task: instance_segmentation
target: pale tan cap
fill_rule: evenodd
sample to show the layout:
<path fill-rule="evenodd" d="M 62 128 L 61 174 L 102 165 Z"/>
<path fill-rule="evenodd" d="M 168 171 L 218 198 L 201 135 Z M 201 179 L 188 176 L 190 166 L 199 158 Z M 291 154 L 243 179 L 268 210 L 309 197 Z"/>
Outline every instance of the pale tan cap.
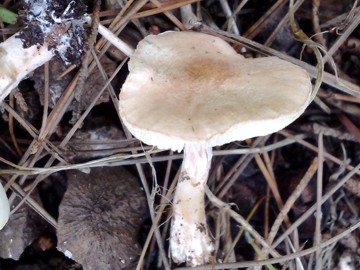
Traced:
<path fill-rule="evenodd" d="M 312 88 L 309 76 L 305 70 L 293 64 L 274 57 L 247 59 L 236 53 L 230 45 L 221 39 L 213 36 L 194 32 L 166 32 L 157 36 L 153 35 L 148 36 L 140 42 L 129 63 L 130 72 L 122 88 L 120 95 L 120 114 L 125 125 L 134 136 L 146 143 L 162 149 L 182 150 L 184 144 L 202 144 L 212 146 L 220 145 L 233 141 L 270 134 L 283 128 L 298 118 L 309 104 Z"/>

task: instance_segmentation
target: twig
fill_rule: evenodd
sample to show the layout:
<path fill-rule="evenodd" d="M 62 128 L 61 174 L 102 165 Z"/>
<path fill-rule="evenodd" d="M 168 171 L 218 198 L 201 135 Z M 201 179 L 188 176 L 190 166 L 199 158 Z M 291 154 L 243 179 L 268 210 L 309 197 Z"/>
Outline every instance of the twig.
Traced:
<path fill-rule="evenodd" d="M 312 0 L 312 14 L 313 28 L 315 35 L 314 34 L 314 39 L 320 44 L 325 47 L 326 47 L 326 43 L 322 32 L 320 27 L 319 16 L 319 10 L 321 2 L 321 0 Z"/>
<path fill-rule="evenodd" d="M 37 129 L 25 120 L 21 118 L 21 116 L 8 105 L 5 103 L 1 104 L 5 109 L 7 111 L 15 118 L 28 133 L 32 136 L 34 140 L 31 144 L 31 146 L 28 150 L 22 157 L 21 161 L 18 163 L 21 164 L 27 160 L 32 152 L 33 154 L 32 149 L 34 149 L 34 145 L 38 142 L 37 140 L 39 132 Z M 57 147 L 48 140 L 44 138 L 43 143 L 43 147 L 50 153 L 56 153 L 58 159 L 63 162 L 66 163 L 64 159 L 61 156 L 61 152 L 58 147 Z"/>
<path fill-rule="evenodd" d="M 105 35 L 100 31 L 107 31 L 110 36 L 117 37 L 134 14 L 135 14 L 149 1 L 145 0 L 139 0 L 135 1 L 131 0 L 126 3 L 124 8 L 116 17 L 113 21 L 108 29 L 103 27 L 99 23 L 99 34 Z M 105 38 L 102 38 L 95 47 L 96 51 L 102 49 L 98 55 L 99 59 L 102 57 L 110 46 L 110 45 Z M 119 49 L 125 53 L 123 54 L 130 56 L 133 52 L 133 48 L 126 44 L 125 42 L 121 41 L 120 44 L 113 44 L 115 47 L 120 46 Z M 90 71 L 95 65 L 95 62 L 89 67 Z M 124 48 L 124 50 L 121 50 L 120 47 Z M 118 37 L 117 40 L 121 40 Z"/>
<path fill-rule="evenodd" d="M 86 42 L 85 42 L 83 59 L 81 63 L 81 67 L 79 71 L 79 79 L 78 79 L 75 91 L 75 105 L 73 111 L 72 119 L 69 122 L 73 124 L 79 119 L 81 111 L 80 111 L 82 95 L 85 82 L 89 75 L 88 67 L 91 59 L 91 51 L 96 41 L 96 37 L 98 33 L 99 19 L 100 4 L 101 0 L 94 0 L 93 15 L 90 34 Z"/>
<path fill-rule="evenodd" d="M 272 16 L 287 3 L 286 2 L 285 0 L 277 0 L 273 6 L 254 24 L 245 32 L 244 37 L 249 38 L 247 39 L 252 39 L 258 34 L 262 27 L 267 24 L 268 20 L 272 19 Z"/>
<path fill-rule="evenodd" d="M 358 12 L 353 21 L 352 21 L 349 26 L 348 24 L 346 30 L 342 33 L 328 51 L 327 56 L 326 54 L 323 58 L 324 63 L 326 63 L 329 59 L 329 57 L 333 55 L 339 48 L 348 38 L 353 32 L 360 23 L 360 12 Z"/>
<path fill-rule="evenodd" d="M 224 197 L 225 195 L 248 165 L 250 163 L 254 156 L 249 152 L 248 151 L 248 155 L 245 155 L 238 160 L 238 161 L 229 172 L 225 175 L 224 179 L 220 185 L 216 188 L 215 192 L 220 199 Z M 257 146 L 262 144 L 265 143 L 269 136 L 263 136 L 265 137 L 260 137 L 255 140 L 252 147 L 256 148 Z M 216 151 L 214 151 L 214 155 L 216 156 Z"/>
<path fill-rule="evenodd" d="M 118 166 L 127 165 L 142 164 L 147 163 L 147 158 L 139 158 L 146 156 L 142 153 L 134 155 L 135 154 L 120 154 L 95 160 L 88 162 L 83 163 L 60 166 L 56 166 L 50 167 L 44 166 L 43 168 L 35 167 L 29 167 L 17 165 L 4 159 L 0 157 L 0 161 L 9 165 L 15 169 L 0 170 L 0 174 L 25 175 L 32 175 L 43 174 L 73 169 L 78 169 L 95 167 L 108 166 Z M 294 143 L 295 140 L 283 140 L 288 142 L 287 143 L 279 142 L 272 145 L 267 146 L 258 148 L 242 149 L 226 150 L 226 153 L 224 153 L 220 150 L 214 151 L 214 155 L 231 155 L 261 153 L 264 151 L 271 151 L 284 146 L 288 144 Z M 166 156 L 152 157 L 152 162 L 160 162 L 182 158 L 181 153 L 176 155 Z M 152 150 L 153 153 L 158 153 L 163 152 L 160 150 Z M 59 158 L 59 156 L 54 155 L 55 158 Z M 58 146 L 62 147 L 62 143 Z M 35 141 L 31 142 L 34 143 Z"/>
<path fill-rule="evenodd" d="M 324 136 L 330 136 L 334 138 L 336 138 L 341 141 L 346 140 L 355 142 L 359 142 L 355 135 L 348 133 L 343 132 L 334 128 L 326 127 L 327 126 L 322 126 L 316 123 L 315 123 L 310 127 L 306 129 L 314 134 L 320 134 L 320 132 L 322 132 Z"/>
<path fill-rule="evenodd" d="M 172 2 L 166 3 L 168 2 L 160 2 L 159 1 L 160 5 L 154 5 L 158 7 L 151 9 L 147 10 L 138 12 L 130 17 L 133 19 L 137 19 L 154 15 L 162 13 L 166 11 L 171 11 L 171 10 L 179 8 L 185 5 L 195 3 L 200 1 L 198 0 L 183 0 L 181 1 L 177 1 L 173 3 Z"/>
<path fill-rule="evenodd" d="M 271 176 L 267 169 L 266 168 L 264 163 L 260 157 L 260 155 L 259 154 L 255 154 L 255 159 L 263 175 L 266 180 L 275 199 L 278 209 L 282 209 L 284 205 L 283 204 L 279 190 L 275 179 L 271 177 Z M 290 221 L 288 217 L 286 215 L 285 217 L 285 223 L 287 226 L 288 228 L 290 225 Z"/>
<path fill-rule="evenodd" d="M 358 104 L 360 104 L 360 99 L 359 97 L 346 95 L 332 92 L 327 92 L 319 90 L 318 95 L 319 97 L 323 97 L 327 99 L 328 100 L 338 100 L 350 102 Z"/>
<path fill-rule="evenodd" d="M 304 221 L 316 210 L 317 205 L 315 204 L 307 210 L 299 219 L 295 221 L 289 229 L 288 229 L 276 240 L 272 246 L 274 248 L 280 244 L 288 235 Z M 345 184 L 354 174 L 359 173 L 360 165 L 359 163 L 353 170 L 352 170 L 341 180 L 333 187 L 326 193 L 324 195 L 321 199 L 321 204 L 322 204 L 326 201 L 338 190 Z"/>
<path fill-rule="evenodd" d="M 240 239 L 245 230 L 244 228 L 241 228 L 237 234 L 232 244 L 226 254 L 223 261 L 228 263 L 228 259 L 231 253 L 234 249 L 236 245 Z M 259 199 L 254 206 L 251 211 L 248 215 L 246 219 L 247 222 L 249 222 L 258 209 L 262 202 L 263 202 L 264 198 Z"/>
<path fill-rule="evenodd" d="M 349 132 L 355 136 L 358 141 L 360 141 L 360 131 L 358 127 L 344 114 L 342 113 L 338 115 L 338 117 L 341 122 Z"/>
<path fill-rule="evenodd" d="M 120 39 L 118 37 L 105 27 L 100 24 L 98 30 L 101 35 L 108 41 L 117 48 L 125 54 L 125 55 L 130 56 L 133 54 L 134 51 L 135 50 L 126 43 Z"/>
<path fill-rule="evenodd" d="M 18 155 L 18 156 L 22 156 L 22 152 L 17 141 L 17 139 L 15 135 L 14 126 L 14 118 L 13 114 L 9 113 L 9 131 L 11 138 L 12 141 Z M 10 97 L 9 106 L 14 109 L 14 94 L 11 94 Z"/>
<path fill-rule="evenodd" d="M 223 11 L 227 18 L 228 28 L 227 26 L 227 31 L 233 32 L 234 34 L 239 35 L 240 35 L 240 32 L 238 28 L 235 20 L 233 16 L 232 15 L 231 17 L 232 13 L 231 9 L 227 0 L 220 0 L 220 4 L 223 10 Z"/>
<path fill-rule="evenodd" d="M 290 11 L 288 11 L 286 15 L 283 18 L 278 24 L 275 29 L 265 42 L 264 45 L 270 47 L 274 40 L 276 36 L 281 30 L 281 29 L 285 27 L 289 21 L 290 17 Z M 303 4 L 304 0 L 299 0 L 294 4 L 293 11 L 294 12 L 296 12 L 300 7 Z"/>
<path fill-rule="evenodd" d="M 323 266 L 321 254 L 322 251 L 320 246 L 322 238 L 321 231 L 322 212 L 321 207 L 321 203 L 323 184 L 323 172 L 324 154 L 323 135 L 321 132 L 318 137 L 318 143 L 319 147 L 318 160 L 317 183 L 317 192 L 316 209 L 316 213 L 315 236 L 315 246 L 317 247 L 316 254 L 316 268 L 321 270 Z"/>
<path fill-rule="evenodd" d="M 186 31 L 186 27 L 177 19 L 177 17 L 172 14 L 171 11 L 165 11 L 163 12 L 168 18 L 169 19 L 181 30 L 184 31 Z M 149 0 L 153 3 L 158 7 L 161 7 L 161 3 L 157 0 Z"/>
<path fill-rule="evenodd" d="M 234 10 L 230 17 L 228 17 L 226 21 L 223 25 L 222 27 L 221 25 L 221 29 L 225 29 L 226 24 L 230 23 L 229 22 L 229 20 L 234 20 L 234 18 L 248 2 L 250 0 L 242 0 L 237 6 Z"/>
<path fill-rule="evenodd" d="M 46 62 L 44 65 L 44 97 L 43 112 L 42 123 L 41 128 L 39 132 L 39 136 L 38 138 L 41 142 L 46 136 L 44 135 L 44 131 L 47 124 L 48 113 L 49 99 L 50 95 L 49 84 L 49 62 Z"/>
<path fill-rule="evenodd" d="M 307 142 L 302 139 L 295 138 L 295 137 L 286 131 L 284 130 L 280 131 L 279 132 L 279 133 L 285 136 L 290 138 L 294 138 L 296 140 L 302 145 L 311 150 L 317 153 L 318 153 L 319 149 L 315 146 Z M 325 151 L 324 152 L 324 157 L 329 160 L 339 165 L 343 165 L 344 162 L 338 158 L 337 158 L 334 156 Z M 351 165 L 349 164 L 344 167 L 348 170 L 352 170 L 355 168 Z M 356 171 L 355 173 L 360 176 L 360 172 Z"/>
<path fill-rule="evenodd" d="M 41 216 L 51 225 L 55 228 L 56 228 L 57 224 L 56 220 L 47 213 L 35 200 L 30 197 L 28 197 L 27 200 L 28 205 L 34 210 Z M 23 197 L 27 196 L 26 195 L 26 194 L 18 184 L 14 183 L 12 185 L 12 189 Z"/>
<path fill-rule="evenodd" d="M 206 185 L 205 190 L 206 194 L 209 200 L 217 207 L 223 211 L 227 212 L 231 217 L 241 224 L 244 228 L 246 230 L 258 241 L 259 241 L 262 246 L 268 249 L 272 256 L 277 257 L 281 255 L 271 247 L 270 246 L 264 239 L 261 235 L 257 233 L 255 229 L 240 215 L 231 209 L 229 205 L 223 202 L 214 195 Z"/>
<path fill-rule="evenodd" d="M 270 231 L 268 239 L 268 243 L 271 244 L 275 238 L 276 235 L 286 214 L 291 210 L 291 208 L 296 200 L 301 194 L 308 184 L 317 170 L 318 166 L 318 162 L 317 158 L 315 158 L 307 171 L 293 192 L 284 205 L 273 224 L 273 225 Z"/>
<path fill-rule="evenodd" d="M 137 270 L 141 270 L 142 263 L 146 254 L 147 249 L 151 239 L 158 226 L 160 220 L 163 212 L 167 204 L 161 204 L 160 207 L 156 216 L 152 222 L 153 223 L 147 236 L 147 238 L 143 247 L 143 249 L 137 266 Z M 173 180 L 171 185 L 168 191 L 166 196 L 166 200 L 170 201 L 173 193 L 175 189 L 179 175 L 180 171 L 179 169 L 178 173 Z"/>

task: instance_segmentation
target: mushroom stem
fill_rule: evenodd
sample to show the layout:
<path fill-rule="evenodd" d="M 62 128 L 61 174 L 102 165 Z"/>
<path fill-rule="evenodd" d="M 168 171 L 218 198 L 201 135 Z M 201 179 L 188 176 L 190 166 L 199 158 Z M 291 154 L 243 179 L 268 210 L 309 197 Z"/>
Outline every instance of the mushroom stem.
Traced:
<path fill-rule="evenodd" d="M 26 77 L 31 72 L 51 59 L 54 55 L 53 50 L 48 50 L 48 44 L 41 45 L 34 45 L 28 48 L 23 48 L 23 41 L 15 34 L 0 44 L 0 102 L 18 85 L 20 81 Z"/>
<path fill-rule="evenodd" d="M 20 81 L 24 79 L 27 75 L 40 66 L 52 59 L 55 54 L 55 49 L 49 49 L 49 44 L 45 43 L 42 45 L 38 44 L 24 49 L 23 42 L 19 37 L 19 33 L 17 33 L 12 36 L 0 44 L 0 102 L 4 100 L 9 93 L 18 85 Z M 133 52 L 133 48 L 117 37 L 110 30 L 99 24 L 99 33 L 103 35 L 107 40 L 122 51 L 126 56 L 131 56 Z M 57 46 L 56 49 L 64 51 L 69 44 L 65 43 Z M 91 24 L 91 18 L 88 16 L 83 17 Z"/>
<path fill-rule="evenodd" d="M 10 207 L 8 199 L 5 191 L 1 183 L 0 184 L 0 230 L 4 227 L 8 220 L 10 215 Z"/>
<path fill-rule="evenodd" d="M 174 197 L 173 204 L 173 216 L 171 232 L 170 244 L 172 259 L 177 263 L 186 262 L 187 265 L 194 266 L 204 264 L 212 260 L 214 248 L 213 244 L 208 232 L 206 220 L 204 199 L 205 189 L 210 167 L 212 155 L 212 148 L 205 145 L 185 145 L 184 150 L 184 157 L 181 171 Z"/>

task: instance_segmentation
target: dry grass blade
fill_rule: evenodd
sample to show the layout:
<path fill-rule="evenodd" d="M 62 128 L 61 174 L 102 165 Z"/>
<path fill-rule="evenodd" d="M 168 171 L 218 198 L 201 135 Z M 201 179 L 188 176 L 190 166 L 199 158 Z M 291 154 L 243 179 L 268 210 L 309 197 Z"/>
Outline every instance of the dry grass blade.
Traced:
<path fill-rule="evenodd" d="M 278 231 L 285 217 L 290 210 L 296 200 L 301 194 L 308 184 L 317 170 L 318 166 L 318 162 L 317 158 L 315 158 L 306 173 L 301 180 L 294 191 L 288 199 L 281 210 L 281 211 L 278 215 L 271 228 L 271 230 L 267 239 L 267 241 L 271 244 L 275 238 Z"/>
<path fill-rule="evenodd" d="M 56 166 L 50 167 L 52 163 L 55 159 L 56 155 L 50 159 L 48 163 L 42 168 L 36 167 L 32 167 L 28 165 L 17 165 L 7 160 L 0 157 L 0 161 L 14 168 L 15 169 L 0 169 L 0 174 L 25 175 L 31 175 L 44 174 L 66 170 L 75 169 L 80 169 L 105 166 L 121 166 L 148 163 L 144 153 L 140 153 L 138 154 L 118 154 L 88 162 L 75 164 L 71 164 L 60 166 Z M 214 151 L 214 156 L 247 154 L 262 153 L 266 151 L 272 151 L 290 144 L 294 143 L 296 139 L 286 139 L 282 141 L 262 147 L 258 147 L 247 149 L 221 150 Z M 181 159 L 183 154 L 178 154 L 176 155 L 168 155 L 156 157 L 152 157 L 152 162 L 161 162 L 171 160 Z M 155 150 L 149 148 L 153 154 L 164 152 L 162 150 Z M 120 152 L 131 152 L 134 148 L 127 148 Z M 304 137 L 302 134 L 297 136 L 293 138 L 299 139 Z M 64 145 L 67 141 L 63 141 Z M 230 188 L 230 184 L 228 188 Z"/>
<path fill-rule="evenodd" d="M 185 5 L 192 4 L 200 1 L 198 0 L 186 0 L 184 1 L 180 1 L 170 2 L 172 1 L 166 2 L 158 2 L 155 4 L 156 8 L 151 9 L 144 11 L 139 12 L 132 16 L 132 18 L 136 19 L 140 18 L 154 15 L 173 10 L 181 7 Z"/>
<path fill-rule="evenodd" d="M 274 14 L 275 13 L 279 11 L 279 9 L 286 4 L 286 1 L 284 0 L 279 0 L 265 13 L 266 14 L 262 17 L 251 27 L 249 29 L 243 36 L 249 39 L 253 39 L 258 33 L 264 25 L 266 25 L 268 21 Z"/>
<path fill-rule="evenodd" d="M 223 202 L 219 199 L 212 193 L 208 187 L 206 187 L 206 195 L 211 202 L 222 211 L 224 211 L 228 213 L 231 217 L 241 224 L 244 228 L 246 230 L 264 247 L 268 249 L 270 254 L 275 257 L 279 257 L 280 255 L 278 252 L 271 248 L 261 235 L 257 233 L 251 225 L 240 215 L 233 211 L 229 205 Z"/>
<path fill-rule="evenodd" d="M 15 134 L 14 129 L 14 118 L 13 114 L 10 114 L 9 117 L 9 130 L 12 141 L 15 147 L 16 151 L 19 156 L 22 156 L 22 152 L 20 148 L 19 147 Z M 14 95 L 15 94 L 11 93 L 10 96 L 9 106 L 12 108 L 14 108 Z"/>
<path fill-rule="evenodd" d="M 335 164 L 342 165 L 344 164 L 343 160 L 337 158 L 330 154 L 325 151 L 324 152 L 324 157 L 329 160 L 335 163 Z M 315 146 L 310 143 L 306 142 L 305 140 L 299 139 L 296 138 L 297 141 L 302 145 L 315 152 L 318 153 L 319 149 Z M 295 137 L 286 131 L 284 130 L 282 131 L 279 132 L 279 133 L 287 137 L 296 139 Z M 347 164 L 346 167 L 346 169 L 350 171 L 354 169 L 354 166 Z M 356 171 L 354 172 L 358 175 L 360 175 L 360 172 Z"/>
<path fill-rule="evenodd" d="M 315 236 L 315 244 L 317 248 L 316 253 L 316 267 L 322 270 L 323 264 L 321 256 L 321 251 L 322 251 L 320 246 L 322 238 L 321 231 L 322 214 L 321 201 L 323 189 L 323 172 L 324 156 L 324 152 L 323 135 L 324 134 L 320 133 L 318 139 L 319 148 L 318 159 L 317 183 L 317 190 L 316 213 Z"/>
<path fill-rule="evenodd" d="M 336 41 L 328 51 L 326 56 L 325 54 L 323 60 L 325 64 L 329 59 L 329 56 L 332 56 L 340 47 L 349 37 L 360 23 L 360 13 L 358 10 L 358 14 L 355 17 L 353 21 L 348 25 L 347 26 L 345 31 L 340 35 Z"/>
<path fill-rule="evenodd" d="M 284 232 L 274 243 L 272 246 L 275 248 L 277 246 L 295 229 L 293 228 L 296 228 L 313 213 L 316 211 L 317 205 L 315 204 L 306 211 L 298 220 L 293 223 L 291 227 Z M 359 173 L 360 165 L 359 163 L 354 169 L 353 169 L 342 179 L 333 187 L 327 192 L 322 196 L 320 204 L 322 204 L 326 201 L 338 190 L 351 178 L 354 174 Z M 317 249 L 317 247 L 314 248 Z"/>
<path fill-rule="evenodd" d="M 260 155 L 256 154 L 255 157 L 255 159 L 258 165 L 268 184 L 271 190 L 276 201 L 277 205 L 279 209 L 283 209 L 284 206 L 281 197 L 275 178 L 272 177 L 266 167 L 264 163 L 260 157 Z M 285 220 L 285 222 L 287 226 L 290 226 L 290 222 L 288 217 L 286 215 Z"/>
<path fill-rule="evenodd" d="M 49 215 L 47 211 L 42 208 L 36 201 L 29 197 L 26 200 L 28 204 L 29 205 L 41 216 L 50 224 L 55 228 L 56 228 L 57 224 L 56 220 L 50 215 Z M 26 197 L 26 193 L 24 192 L 20 186 L 15 183 L 12 184 L 12 189 L 23 197 Z"/>
<path fill-rule="evenodd" d="M 270 47 L 274 40 L 276 36 L 288 23 L 290 19 L 290 10 L 282 19 L 275 29 L 265 42 L 264 45 Z M 300 0 L 295 2 L 293 9 L 293 12 L 296 12 L 300 7 L 303 4 L 304 0 Z"/>
<path fill-rule="evenodd" d="M 147 251 L 147 249 L 150 243 L 150 240 L 155 232 L 159 225 L 160 220 L 165 209 L 167 205 L 168 204 L 162 204 L 159 209 L 154 219 L 150 230 L 147 236 L 147 238 L 143 248 L 139 262 L 137 266 L 137 270 L 142 268 L 143 261 Z M 180 170 L 177 175 L 173 181 L 166 195 L 166 201 L 170 201 L 176 185 Z"/>
<path fill-rule="evenodd" d="M 245 228 L 241 228 L 234 239 L 232 244 L 227 252 L 227 253 L 224 258 L 224 263 L 230 262 L 228 260 L 236 245 L 239 242 L 240 238 L 244 232 L 245 230 Z M 247 222 L 250 222 L 251 219 L 255 213 L 258 209 L 264 198 L 262 198 L 257 202 L 246 219 Z"/>

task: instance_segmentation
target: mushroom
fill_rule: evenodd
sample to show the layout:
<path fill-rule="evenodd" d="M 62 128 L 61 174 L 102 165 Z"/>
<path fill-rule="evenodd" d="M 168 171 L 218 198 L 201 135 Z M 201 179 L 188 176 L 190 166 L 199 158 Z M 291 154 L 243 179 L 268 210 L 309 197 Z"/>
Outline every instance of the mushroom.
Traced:
<path fill-rule="evenodd" d="M 311 84 L 309 76 L 304 69 L 274 57 L 247 59 L 240 55 L 227 43 L 218 37 L 194 32 L 166 32 L 156 36 L 149 35 L 139 43 L 129 63 L 129 74 L 121 90 L 119 108 L 122 121 L 133 135 L 144 142 L 162 149 L 184 150 L 183 164 L 173 200 L 173 215 L 170 242 L 172 258 L 177 263 L 185 262 L 192 267 L 213 261 L 214 247 L 207 228 L 204 201 L 204 190 L 209 172 L 212 154 L 212 147 L 238 140 L 244 140 L 252 137 L 266 135 L 282 129 L 300 116 L 311 101 Z"/>
<path fill-rule="evenodd" d="M 10 207 L 8 199 L 5 191 L 1 183 L 0 184 L 0 230 L 3 228 L 9 219 L 10 215 Z"/>
<path fill-rule="evenodd" d="M 82 1 L 60 0 L 24 0 L 25 17 L 23 18 L 28 25 L 17 33 L 10 37 L 0 44 L 0 102 L 4 100 L 9 93 L 30 73 L 57 55 L 65 65 L 74 64 L 78 64 L 83 52 L 85 31 L 84 26 L 85 22 L 91 23 L 91 17 L 85 14 L 86 7 Z M 130 46 L 118 38 L 109 30 L 100 24 L 98 28 L 99 33 L 105 37 L 116 47 L 121 50 L 124 54 L 128 55 L 132 54 L 133 50 Z"/>
<path fill-rule="evenodd" d="M 85 12 L 86 6 L 80 1 L 38 0 L 40 1 L 28 0 L 23 1 L 25 12 L 24 20 L 28 25 L 23 29 L 0 44 L 0 102 L 31 72 L 51 59 L 56 54 L 67 64 L 73 61 L 80 59 L 83 51 L 84 21 L 82 16 Z"/>
<path fill-rule="evenodd" d="M 78 171 L 67 171 L 67 177 L 68 183 L 67 190 L 60 205 L 57 230 L 58 248 L 64 252 L 71 254 L 73 259 L 82 264 L 83 268 L 90 270 L 133 269 L 137 258 L 140 253 L 140 249 L 137 243 L 138 237 L 138 231 L 146 215 L 146 201 L 142 190 L 135 177 L 122 167 L 106 167 L 102 168 L 92 168 L 90 174 L 85 174 Z"/>

